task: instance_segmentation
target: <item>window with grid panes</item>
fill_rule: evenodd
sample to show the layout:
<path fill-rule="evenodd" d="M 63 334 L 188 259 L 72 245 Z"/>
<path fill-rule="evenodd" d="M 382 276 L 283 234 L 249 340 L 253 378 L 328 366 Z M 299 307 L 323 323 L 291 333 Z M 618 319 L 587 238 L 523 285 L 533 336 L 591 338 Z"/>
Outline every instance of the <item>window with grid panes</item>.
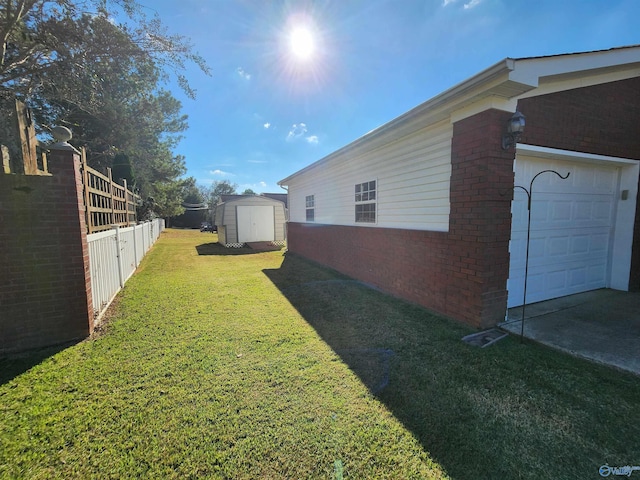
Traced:
<path fill-rule="evenodd" d="M 315 200 L 314 195 L 308 195 L 310 196 L 306 196 L 305 200 L 306 204 L 306 221 L 309 222 L 314 222 L 315 214 Z"/>
<path fill-rule="evenodd" d="M 375 223 L 376 219 L 376 181 L 374 180 L 355 185 L 355 221 L 359 223 Z"/>

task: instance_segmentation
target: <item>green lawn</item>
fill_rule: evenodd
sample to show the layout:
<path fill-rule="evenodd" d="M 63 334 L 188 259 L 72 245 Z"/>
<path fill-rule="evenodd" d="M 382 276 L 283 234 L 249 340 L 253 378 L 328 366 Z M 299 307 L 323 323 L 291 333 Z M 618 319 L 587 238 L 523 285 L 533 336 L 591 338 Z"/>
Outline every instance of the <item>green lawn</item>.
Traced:
<path fill-rule="evenodd" d="M 597 479 L 600 465 L 640 465 L 640 378 L 512 339 L 482 350 L 459 341 L 470 330 L 283 252 L 255 253 L 248 249 L 228 250 L 212 243 L 216 235 L 194 231 L 167 230 L 112 306 L 109 323 L 100 336 L 73 346 L 0 361 L 0 478 L 331 478 Z"/>

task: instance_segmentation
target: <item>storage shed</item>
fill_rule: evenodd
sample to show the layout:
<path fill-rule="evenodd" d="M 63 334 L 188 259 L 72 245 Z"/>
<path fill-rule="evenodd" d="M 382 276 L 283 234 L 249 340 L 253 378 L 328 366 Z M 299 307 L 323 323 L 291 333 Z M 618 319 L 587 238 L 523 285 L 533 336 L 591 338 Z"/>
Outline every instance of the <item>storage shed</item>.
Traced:
<path fill-rule="evenodd" d="M 284 202 L 264 195 L 224 195 L 221 202 L 216 207 L 214 222 L 217 228 L 219 243 L 227 247 L 239 248 L 250 242 L 271 242 L 277 245 L 284 245 L 286 240 L 286 211 Z"/>

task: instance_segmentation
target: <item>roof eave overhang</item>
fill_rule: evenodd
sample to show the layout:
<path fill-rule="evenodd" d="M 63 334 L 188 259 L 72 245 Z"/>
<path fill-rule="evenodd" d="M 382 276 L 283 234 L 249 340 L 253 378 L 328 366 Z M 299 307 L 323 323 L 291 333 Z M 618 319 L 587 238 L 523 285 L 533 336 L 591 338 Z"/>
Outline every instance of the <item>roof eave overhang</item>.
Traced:
<path fill-rule="evenodd" d="M 510 80 L 510 74 L 515 67 L 515 59 L 505 59 L 461 83 L 460 83 L 414 108 L 385 124 L 371 131 L 349 144 L 278 182 L 280 186 L 287 185 L 290 180 L 297 176 L 363 145 L 379 139 L 386 141 L 406 135 L 417 129 L 442 121 L 450 117 L 452 112 L 487 97 L 504 95 L 504 91 L 511 95 L 516 95 L 534 88 L 537 84 L 531 85 Z M 394 132 L 390 137 L 390 132 Z"/>
<path fill-rule="evenodd" d="M 293 178 L 365 145 L 369 148 L 376 148 L 379 143 L 385 143 L 407 135 L 415 131 L 445 120 L 450 120 L 457 111 L 456 120 L 460 120 L 460 112 L 464 112 L 466 107 L 489 100 L 493 108 L 513 109 L 513 100 L 533 93 L 542 81 L 569 77 L 577 75 L 592 74 L 613 69 L 628 69 L 640 66 L 640 45 L 609 50 L 543 57 L 517 59 L 507 58 L 423 103 L 385 124 L 371 131 L 349 144 L 278 182 L 279 186 L 288 185 Z"/>

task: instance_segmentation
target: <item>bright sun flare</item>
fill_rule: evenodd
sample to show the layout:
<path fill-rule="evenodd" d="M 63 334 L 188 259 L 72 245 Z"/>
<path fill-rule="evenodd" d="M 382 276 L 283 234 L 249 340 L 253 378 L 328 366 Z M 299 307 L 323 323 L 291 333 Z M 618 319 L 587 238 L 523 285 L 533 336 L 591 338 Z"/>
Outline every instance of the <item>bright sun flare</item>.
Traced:
<path fill-rule="evenodd" d="M 313 36 L 307 28 L 302 27 L 298 27 L 291 32 L 289 40 L 292 53 L 298 58 L 302 60 L 305 60 L 310 58 L 314 52 L 315 48 L 315 44 Z"/>

